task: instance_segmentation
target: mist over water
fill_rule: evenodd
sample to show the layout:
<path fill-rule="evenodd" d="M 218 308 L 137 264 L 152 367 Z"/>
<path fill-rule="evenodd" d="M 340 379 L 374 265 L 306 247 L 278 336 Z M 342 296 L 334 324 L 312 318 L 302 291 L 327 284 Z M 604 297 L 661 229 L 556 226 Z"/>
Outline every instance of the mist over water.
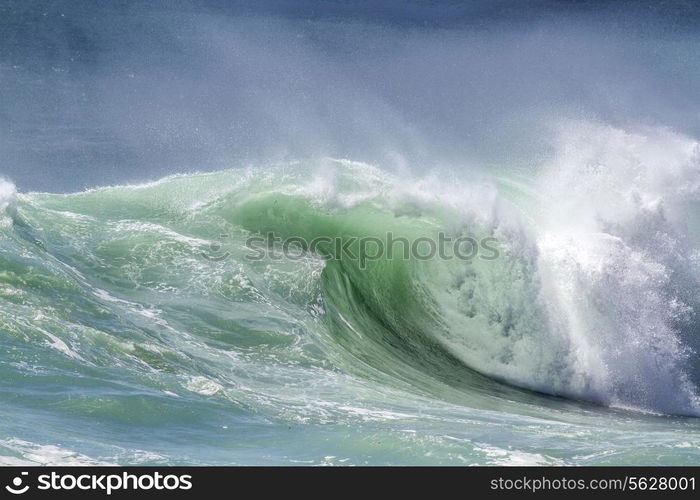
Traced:
<path fill-rule="evenodd" d="M 594 120 L 625 129 L 643 126 L 666 126 L 695 137 L 699 134 L 698 63 L 697 13 L 691 3 L 668 6 L 652 2 L 624 2 L 605 7 L 595 3 L 530 2 L 527 7 L 510 2 L 352 3 L 303 2 L 293 7 L 280 2 L 121 2 L 97 5 L 92 2 L 4 2 L 2 6 L 0 62 L 3 119 L 0 140 L 4 173 L 23 190 L 70 191 L 107 184 L 152 180 L 176 172 L 209 171 L 258 161 L 269 162 L 333 156 L 419 172 L 435 169 L 484 169 L 484 165 L 521 166 L 531 172 L 553 149 L 552 139 L 561 120 Z"/>
<path fill-rule="evenodd" d="M 27 2 L 0 0 L 0 381 L 0 463 L 260 464 L 694 464 L 700 456 L 700 216 L 700 58 L 699 9 L 691 2 L 468 2 L 109 2 Z M 247 259 L 246 238 L 265 233 L 305 239 L 379 237 L 389 232 L 405 238 L 488 237 L 498 242 L 499 258 L 489 262 L 376 258 L 365 268 L 324 248 L 291 260 L 275 247 L 260 262 Z"/>

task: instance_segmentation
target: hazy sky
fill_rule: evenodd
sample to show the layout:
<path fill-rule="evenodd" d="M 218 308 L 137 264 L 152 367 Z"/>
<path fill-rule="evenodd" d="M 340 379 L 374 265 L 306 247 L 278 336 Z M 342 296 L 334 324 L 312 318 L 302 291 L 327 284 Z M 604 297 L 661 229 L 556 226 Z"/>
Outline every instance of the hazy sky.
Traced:
<path fill-rule="evenodd" d="M 693 2 L 621 2 L 603 8 L 599 2 L 473 2 L 150 2 L 41 2 L 0 0 L 0 174 L 16 183 L 20 190 L 72 191 L 95 185 L 149 180 L 174 172 L 218 169 L 250 163 L 333 156 L 378 163 L 387 168 L 431 169 L 445 166 L 459 168 L 483 164 L 536 164 L 549 150 L 553 127 L 563 119 L 597 120 L 626 128 L 661 124 L 695 137 L 700 136 L 700 55 L 699 18 Z"/>

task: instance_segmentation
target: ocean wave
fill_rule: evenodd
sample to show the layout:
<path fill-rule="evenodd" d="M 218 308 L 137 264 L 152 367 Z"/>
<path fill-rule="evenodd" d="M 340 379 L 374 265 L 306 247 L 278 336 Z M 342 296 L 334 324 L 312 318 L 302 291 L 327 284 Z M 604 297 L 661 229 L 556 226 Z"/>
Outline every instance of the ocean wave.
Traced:
<path fill-rule="evenodd" d="M 66 195 L 28 193 L 17 199 L 12 184 L 0 183 L 0 206 L 5 213 L 12 205 L 18 223 L 0 239 L 4 266 L 0 279 L 0 328 L 16 343 L 28 343 L 38 350 L 42 370 L 71 366 L 118 366 L 137 377 L 147 376 L 147 386 L 165 397 L 212 397 L 233 401 L 242 408 L 275 408 L 275 413 L 324 420 L 343 406 L 299 406 L 303 387 L 322 373 L 332 381 L 346 373 L 427 397 L 460 400 L 460 393 L 487 395 L 507 392 L 502 383 L 549 394 L 644 411 L 698 416 L 697 312 L 699 308 L 698 238 L 682 224 L 694 224 L 699 192 L 697 142 L 665 130 L 631 133 L 601 125 L 571 123 L 563 130 L 560 154 L 532 181 L 513 178 L 465 180 L 454 177 L 399 178 L 365 163 L 328 159 L 314 163 L 174 176 L 146 185 L 113 187 Z M 439 230 L 453 236 L 494 237 L 500 254 L 493 260 L 375 258 L 364 267 L 323 248 L 289 259 L 275 246 L 261 260 L 249 260 L 246 242 L 251 235 L 269 233 L 282 237 L 351 239 L 388 233 L 408 238 L 434 237 Z M 226 257 L 220 260 L 201 258 L 207 252 Z"/>

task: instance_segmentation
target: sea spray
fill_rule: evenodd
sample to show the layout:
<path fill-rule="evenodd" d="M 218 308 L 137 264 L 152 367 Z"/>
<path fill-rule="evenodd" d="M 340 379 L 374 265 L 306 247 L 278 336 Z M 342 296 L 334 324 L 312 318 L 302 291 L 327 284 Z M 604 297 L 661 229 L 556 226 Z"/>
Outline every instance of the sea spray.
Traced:
<path fill-rule="evenodd" d="M 7 227 L 12 224 L 12 220 L 11 216 L 16 204 L 16 194 L 17 196 L 15 185 L 4 179 L 0 178 L 0 227 Z"/>

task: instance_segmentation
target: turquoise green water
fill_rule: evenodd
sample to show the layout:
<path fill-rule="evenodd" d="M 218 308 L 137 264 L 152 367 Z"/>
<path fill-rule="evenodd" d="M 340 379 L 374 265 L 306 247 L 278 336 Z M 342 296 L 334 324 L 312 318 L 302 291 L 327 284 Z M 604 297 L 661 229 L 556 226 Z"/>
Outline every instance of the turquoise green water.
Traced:
<path fill-rule="evenodd" d="M 141 186 L 112 187 L 68 195 L 14 193 L 10 184 L 0 185 L 0 463 L 237 464 L 696 464 L 700 458 L 700 407 L 697 396 L 695 243 L 674 230 L 674 192 L 667 181 L 635 185 L 643 201 L 621 201 L 613 178 L 599 179 L 557 200 L 568 181 L 560 173 L 526 185 L 515 177 L 467 183 L 449 178 L 402 179 L 363 164 L 329 159 L 318 163 L 178 176 Z M 278 244 L 253 261 L 246 239 L 265 232 L 284 237 L 352 239 L 363 236 L 382 237 L 388 231 L 411 240 L 438 234 L 494 238 L 499 249 L 496 260 L 374 258 L 362 266 L 327 246 L 286 255 Z M 664 217 L 653 207 L 653 193 L 667 200 Z M 648 251 L 651 246 L 675 238 L 673 250 Z M 685 196 L 677 205 L 678 213 L 696 206 Z M 614 176 L 626 178 L 629 172 L 622 168 Z"/>

